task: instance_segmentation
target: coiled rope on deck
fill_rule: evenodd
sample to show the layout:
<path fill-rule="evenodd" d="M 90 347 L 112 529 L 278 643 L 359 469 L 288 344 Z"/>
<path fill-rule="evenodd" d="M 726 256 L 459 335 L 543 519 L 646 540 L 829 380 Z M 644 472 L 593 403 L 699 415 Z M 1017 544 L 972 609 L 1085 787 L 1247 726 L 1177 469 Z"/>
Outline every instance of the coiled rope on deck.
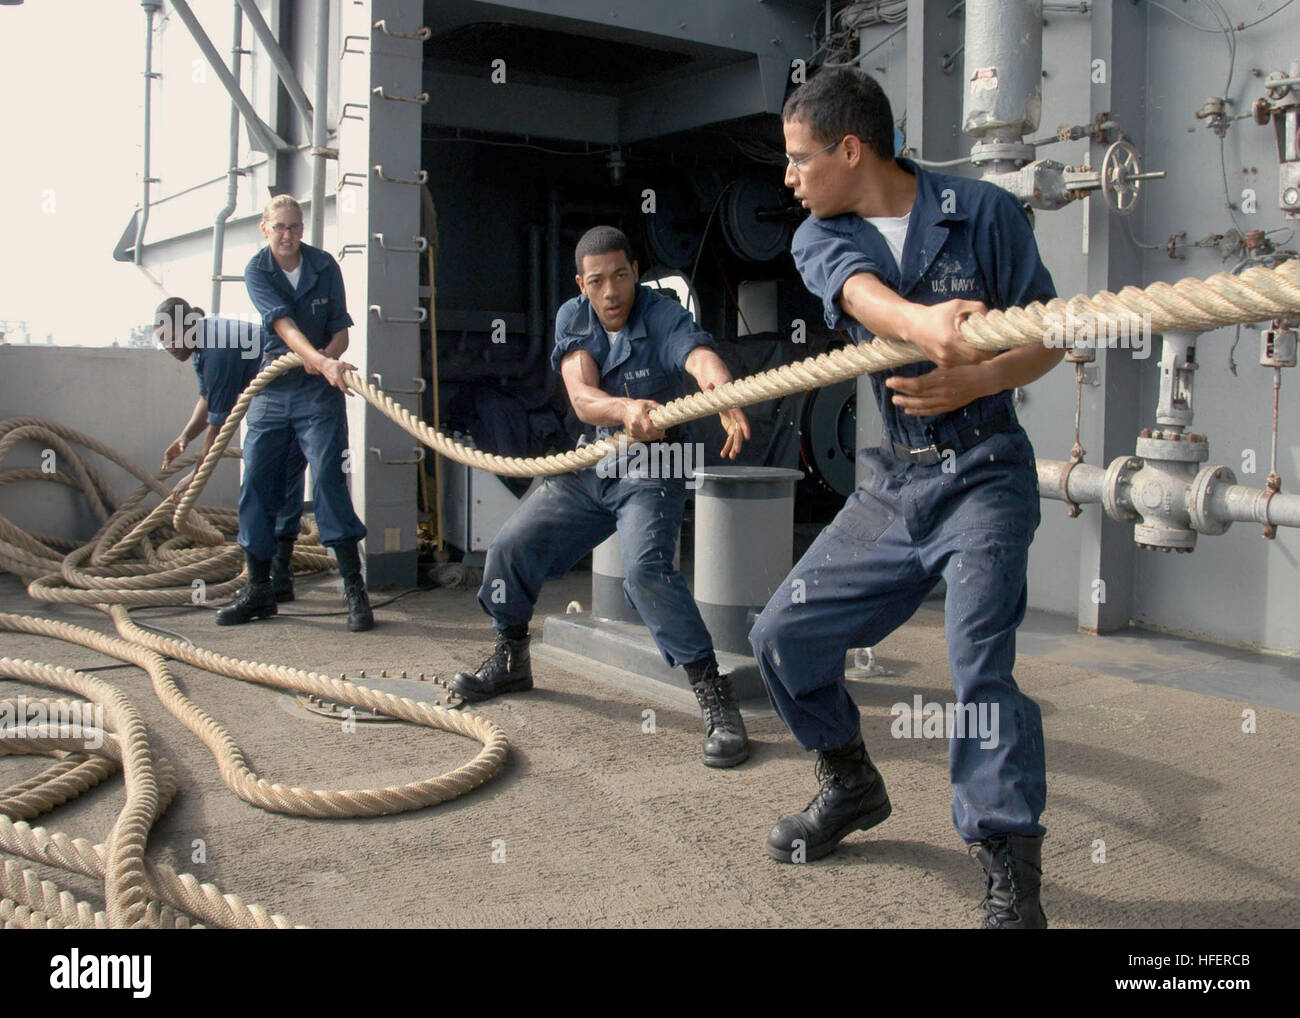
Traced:
<path fill-rule="evenodd" d="M 119 637 L 51 620 L 0 612 L 0 628 L 79 644 L 144 669 L 164 706 L 208 747 L 227 786 L 247 802 L 276 813 L 321 818 L 377 816 L 424 808 L 460 796 L 490 779 L 504 764 L 509 744 L 502 730 L 486 719 L 294 668 L 239 660 L 142 630 L 130 618 L 126 606 L 191 603 L 193 580 L 211 581 L 207 597 L 222 597 L 238 586 L 243 552 L 228 541 L 237 523 L 231 509 L 204 509 L 182 533 L 170 528 L 170 498 L 151 511 L 138 505 L 149 494 L 169 495 L 161 480 L 185 465 L 183 459 L 156 477 L 92 438 L 51 422 L 24 418 L 0 423 L 0 458 L 20 439 L 34 440 L 56 451 L 57 471 L 23 468 L 0 472 L 0 485 L 19 480 L 48 480 L 82 490 L 102 528 L 87 545 L 31 533 L 0 517 L 0 564 L 28 581 L 28 594 L 39 600 L 93 604 L 110 615 Z M 102 708 L 105 730 L 16 724 L 0 728 L 0 755 L 52 754 L 57 761 L 38 776 L 0 791 L 0 850 L 103 881 L 105 908 L 100 911 L 32 871 L 7 860 L 0 869 L 0 927 L 188 927 L 191 916 L 213 926 L 284 929 L 290 921 L 145 858 L 147 835 L 177 791 L 171 766 L 151 752 L 142 718 L 117 688 L 99 678 L 59 667 L 0 657 L 0 676 L 77 694 L 85 700 L 28 699 L 0 700 L 10 711 L 39 709 L 52 719 L 58 710 Z M 167 658 L 233 678 L 320 697 L 473 739 L 483 745 L 473 759 L 448 773 L 400 785 L 369 789 L 313 789 L 284 786 L 253 773 L 230 733 L 177 689 Z M 128 800 L 104 843 L 98 846 L 25 823 L 101 783 L 121 766 Z M 110 485 L 73 447 L 80 443 L 141 479 L 142 488 L 120 504 Z M 294 566 L 319 569 L 331 562 L 311 528 L 295 549 Z M 123 562 L 126 548 L 138 559 Z"/>

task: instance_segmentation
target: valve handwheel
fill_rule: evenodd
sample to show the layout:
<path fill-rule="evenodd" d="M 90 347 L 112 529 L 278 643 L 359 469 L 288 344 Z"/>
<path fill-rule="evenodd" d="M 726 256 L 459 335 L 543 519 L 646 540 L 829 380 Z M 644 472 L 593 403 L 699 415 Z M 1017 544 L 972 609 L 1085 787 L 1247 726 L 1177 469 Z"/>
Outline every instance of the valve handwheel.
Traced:
<path fill-rule="evenodd" d="M 1126 216 L 1133 212 L 1140 197 L 1142 178 L 1141 160 L 1135 148 L 1127 142 L 1120 140 L 1110 145 L 1104 156 L 1101 169 L 1102 190 L 1108 205 L 1117 215 Z"/>

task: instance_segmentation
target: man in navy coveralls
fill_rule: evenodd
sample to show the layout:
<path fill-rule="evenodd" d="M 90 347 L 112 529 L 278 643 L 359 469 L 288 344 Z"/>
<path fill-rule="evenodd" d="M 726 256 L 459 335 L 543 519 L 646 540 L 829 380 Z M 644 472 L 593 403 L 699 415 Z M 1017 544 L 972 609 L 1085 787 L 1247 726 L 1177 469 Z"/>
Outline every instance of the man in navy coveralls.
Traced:
<path fill-rule="evenodd" d="M 179 361 L 191 360 L 198 380 L 199 398 L 187 424 L 164 452 L 163 469 L 167 468 L 206 427 L 205 441 L 197 461 L 204 462 L 229 414 L 241 394 L 261 368 L 263 333 L 259 325 L 235 319 L 208 316 L 179 297 L 169 297 L 159 304 L 155 313 L 155 334 L 166 350 Z M 297 446 L 293 445 L 285 462 L 285 502 L 276 518 L 277 551 L 271 566 L 270 577 L 277 604 L 294 600 L 292 564 L 293 547 L 300 532 L 306 462 Z M 175 485 L 179 497 L 193 478 L 194 470 Z"/>
<path fill-rule="evenodd" d="M 597 545 L 617 531 L 626 579 L 623 587 L 629 603 L 640 614 L 668 665 L 684 667 L 701 707 L 704 725 L 703 763 L 713 767 L 734 767 L 748 757 L 747 735 L 728 677 L 720 676 L 711 638 L 682 575 L 672 564 L 686 498 L 686 478 L 680 470 L 639 469 L 634 455 L 615 454 L 605 464 L 550 478 L 519 507 L 489 546 L 479 600 L 496 628 L 496 648 L 476 672 L 456 674 L 449 686 L 470 702 L 532 688 L 528 627 L 543 582 L 561 577 Z M 557 313 L 552 367 L 560 371 L 576 415 L 602 438 L 621 428 L 633 442 L 646 443 L 651 454 L 639 462 L 684 466 L 686 457 L 668 452 L 664 433 L 653 426 L 648 412 L 682 395 L 682 373 L 690 373 L 705 391 L 731 381 L 730 372 L 715 351 L 715 342 L 676 301 L 639 284 L 628 238 L 614 227 L 600 226 L 586 232 L 574 250 L 580 296 L 567 301 Z M 728 436 L 721 456 L 735 458 L 750 430 L 742 410 L 720 414 Z"/>
<path fill-rule="evenodd" d="M 777 710 L 802 747 L 818 752 L 819 793 L 805 811 L 779 821 L 767 841 L 768 855 L 788 863 L 828 855 L 846 834 L 879 825 L 891 812 L 883 780 L 868 757 L 843 673 L 848 648 L 876 644 L 910 618 L 941 577 L 947 580 L 945 627 L 959 720 L 993 719 L 993 738 L 983 738 L 973 723 L 949 734 L 954 827 L 977 850 L 987 877 L 985 928 L 1042 928 L 1046 922 L 1039 900 L 1046 779 L 1040 710 L 1012 679 L 1016 630 L 1025 613 L 1027 554 L 1040 515 L 1034 452 L 1013 410 L 1011 390 L 1034 381 L 1061 360 L 1063 351 L 1036 345 L 992 356 L 961 341 L 958 326 L 966 314 L 1053 298 L 1054 284 L 1037 251 L 1029 218 L 1013 195 L 988 183 L 932 173 L 893 155 L 893 121 L 888 101 L 875 79 L 857 70 L 824 70 L 791 94 L 782 113 L 788 164 L 785 182 L 810 212 L 791 244 L 795 262 L 809 290 L 822 300 L 827 324 L 864 343 L 876 336 L 911 341 L 930 359 L 871 377 L 886 430 L 883 447 L 862 453 L 867 475 L 771 599 L 750 633 L 752 646 Z"/>

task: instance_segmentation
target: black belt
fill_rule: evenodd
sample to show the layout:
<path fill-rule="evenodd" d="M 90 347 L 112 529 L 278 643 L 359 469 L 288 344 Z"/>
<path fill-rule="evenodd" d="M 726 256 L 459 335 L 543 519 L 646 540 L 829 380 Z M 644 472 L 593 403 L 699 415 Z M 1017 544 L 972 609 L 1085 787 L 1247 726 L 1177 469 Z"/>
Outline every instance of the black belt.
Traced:
<path fill-rule="evenodd" d="M 960 453 L 974 447 L 991 435 L 1011 431 L 1017 425 L 1009 413 L 1004 412 L 957 432 L 955 440 L 941 443 L 934 443 L 918 448 L 890 441 L 893 453 L 897 458 L 925 466 L 932 466 L 940 463 L 945 452 L 951 450 L 955 453 Z"/>

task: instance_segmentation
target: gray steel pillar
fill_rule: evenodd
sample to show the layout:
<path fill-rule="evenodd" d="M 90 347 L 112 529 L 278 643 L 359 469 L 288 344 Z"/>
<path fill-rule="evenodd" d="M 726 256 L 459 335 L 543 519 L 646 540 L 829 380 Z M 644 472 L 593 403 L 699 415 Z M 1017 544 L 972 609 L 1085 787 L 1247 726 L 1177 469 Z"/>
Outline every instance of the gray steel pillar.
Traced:
<path fill-rule="evenodd" d="M 419 333 L 427 314 L 419 305 L 418 281 L 421 168 L 421 91 L 422 47 L 420 41 L 372 29 L 381 20 L 394 32 L 413 33 L 421 26 L 422 5 L 406 0 L 373 0 L 369 4 L 338 3 L 328 59 L 341 52 L 337 104 L 332 110 L 319 103 L 313 111 L 316 122 L 338 123 L 338 191 L 335 203 L 337 229 L 328 249 L 337 256 L 346 244 L 349 252 L 341 261 L 350 313 L 355 323 L 345 358 L 372 382 L 379 373 L 383 389 L 411 411 L 419 413 Z M 348 400 L 351 460 L 350 479 L 354 503 L 369 532 L 365 542 L 367 579 L 372 587 L 412 585 L 416 582 L 418 442 L 355 396 Z M 349 117 L 338 118 L 347 103 Z"/>
<path fill-rule="evenodd" d="M 309 244 L 319 247 L 323 245 L 325 180 L 327 165 L 327 136 L 328 124 L 327 111 L 329 87 L 329 66 L 331 55 L 329 45 L 330 0 L 316 0 L 315 58 L 314 64 L 315 80 L 314 94 L 316 112 L 313 116 L 311 130 L 313 159 L 312 164 L 312 189 L 309 213 L 310 219 Z M 292 97 L 295 91 L 286 85 L 287 90 Z"/>
<path fill-rule="evenodd" d="M 1091 85 L 1091 113 L 1107 111 L 1137 140 L 1145 137 L 1147 11 L 1129 4 L 1095 4 L 1091 10 L 1092 58 L 1104 59 L 1108 71 L 1105 82 Z M 1079 569 L 1078 626 L 1084 632 L 1102 633 L 1126 628 L 1132 616 L 1135 557 L 1130 524 L 1119 523 L 1102 512 L 1088 512 L 1078 519 L 1082 534 Z M 1099 386 L 1083 386 L 1083 432 L 1080 439 L 1092 463 L 1105 464 L 1132 451 L 1140 426 L 1142 366 L 1121 349 L 1099 351 L 1097 366 Z M 1143 278 L 1142 255 L 1130 245 L 1117 218 L 1109 214 L 1104 198 L 1098 192 L 1086 199 L 1085 220 L 1088 238 L 1088 271 L 1086 284 L 1068 288 L 1089 293 L 1112 289 L 1115 282 L 1132 283 Z M 1092 145 L 1092 164 L 1099 167 L 1105 147 Z M 1104 581 L 1105 600 L 1095 597 L 1095 580 Z"/>
<path fill-rule="evenodd" d="M 795 484 L 802 478 L 802 471 L 767 467 L 717 466 L 695 470 L 702 483 L 696 498 L 695 575 L 694 593 L 701 616 L 718 650 L 749 655 L 751 651 L 748 637 L 751 613 L 762 608 L 791 569 L 793 553 L 793 509 Z"/>
<path fill-rule="evenodd" d="M 961 49 L 964 39 L 964 20 L 959 11 L 952 11 L 953 4 L 908 0 L 907 40 L 906 133 L 908 145 L 927 160 L 944 160 L 957 157 L 966 151 L 966 143 L 954 129 L 951 112 L 962 108 L 963 99 L 963 58 L 950 56 Z M 901 104 L 896 96 L 890 95 L 895 117 L 899 117 Z"/>
<path fill-rule="evenodd" d="M 153 70 L 152 63 L 154 18 L 161 6 L 161 0 L 142 0 L 141 5 L 146 14 L 146 55 L 144 76 L 145 82 L 144 108 L 142 193 L 140 217 L 138 223 L 134 248 L 134 263 L 138 266 L 143 264 L 143 244 L 151 206 L 150 186 L 155 180 L 151 175 L 150 163 L 151 141 L 151 99 L 153 78 L 162 76 Z"/>

